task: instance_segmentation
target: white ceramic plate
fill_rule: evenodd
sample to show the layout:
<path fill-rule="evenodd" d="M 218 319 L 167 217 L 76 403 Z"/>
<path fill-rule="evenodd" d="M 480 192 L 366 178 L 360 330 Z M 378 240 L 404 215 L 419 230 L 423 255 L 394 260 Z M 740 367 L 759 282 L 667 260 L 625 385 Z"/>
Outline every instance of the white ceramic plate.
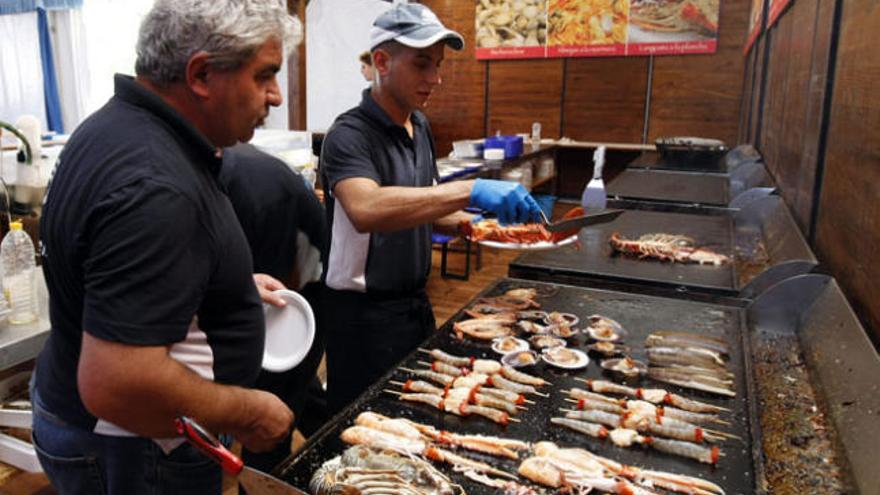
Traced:
<path fill-rule="evenodd" d="M 313 312 L 307 301 L 298 293 L 288 290 L 279 290 L 274 292 L 282 297 L 288 304 L 282 308 L 264 304 L 266 331 L 265 346 L 262 366 L 265 370 L 273 372 L 281 372 L 289 370 L 296 366 L 305 358 L 313 343 L 315 332 L 315 322 Z"/>
<path fill-rule="evenodd" d="M 586 354 L 580 350 L 562 347 L 556 347 L 543 350 L 541 358 L 550 365 L 565 369 L 577 369 L 586 367 L 589 363 L 589 358 Z M 554 351 L 559 352 L 570 352 L 574 353 L 576 357 L 576 361 L 569 363 L 560 363 L 553 360 L 552 358 L 548 357 L 548 353 L 553 353 Z"/>
<path fill-rule="evenodd" d="M 525 244 L 513 243 L 508 243 L 493 241 L 478 241 L 481 245 L 493 248 L 504 249 L 530 251 L 538 251 L 554 249 L 568 245 L 576 242 L 578 238 L 577 235 L 573 235 L 558 242 L 559 243 L 545 242 L 541 242 Z"/>

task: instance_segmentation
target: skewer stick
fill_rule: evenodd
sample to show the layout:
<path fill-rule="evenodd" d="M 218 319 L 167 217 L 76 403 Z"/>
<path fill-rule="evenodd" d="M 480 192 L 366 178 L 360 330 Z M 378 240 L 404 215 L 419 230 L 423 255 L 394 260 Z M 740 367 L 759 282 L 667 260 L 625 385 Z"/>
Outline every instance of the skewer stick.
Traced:
<path fill-rule="evenodd" d="M 528 410 L 528 408 L 521 406 L 518 405 L 514 407 L 517 408 L 515 409 L 526 411 Z"/>
<path fill-rule="evenodd" d="M 540 396 L 540 397 L 549 398 L 549 394 L 543 393 L 536 391 L 535 390 L 534 394 Z"/>
<path fill-rule="evenodd" d="M 591 380 L 584 379 L 582 378 L 576 377 L 574 378 L 577 382 L 578 381 L 589 384 Z"/>
<path fill-rule="evenodd" d="M 563 400 L 566 402 L 577 404 L 579 403 L 579 401 L 574 399 L 567 398 Z"/>
<path fill-rule="evenodd" d="M 523 402 L 527 404 L 533 405 L 537 403 L 533 401 L 528 399 L 523 399 Z"/>
<path fill-rule="evenodd" d="M 574 410 L 565 408 L 559 408 L 558 407 L 559 411 L 566 412 L 579 412 Z"/>
<path fill-rule="evenodd" d="M 417 348 L 418 351 L 421 352 L 428 354 L 432 353 L 430 352 L 432 351 L 424 348 Z"/>
<path fill-rule="evenodd" d="M 411 373 L 416 373 L 419 371 L 410 368 L 400 367 L 399 366 L 399 370 Z"/>
<path fill-rule="evenodd" d="M 405 386 L 405 384 L 404 382 L 400 382 L 392 380 L 390 380 L 389 383 L 395 385 L 401 386 Z"/>
<path fill-rule="evenodd" d="M 417 361 L 418 364 L 424 365 L 429 367 L 429 369 L 432 365 L 433 364 L 428 362 L 422 361 Z"/>
<path fill-rule="evenodd" d="M 522 421 L 520 420 L 515 418 L 509 417 L 506 419 L 510 422 L 520 423 Z"/>
<path fill-rule="evenodd" d="M 728 439 L 732 439 L 741 440 L 741 437 L 737 436 L 737 435 L 721 431 L 703 428 L 702 430 L 707 433 Z"/>
<path fill-rule="evenodd" d="M 383 389 L 384 392 L 394 395 L 399 396 L 405 395 L 401 392 L 388 389 Z"/>

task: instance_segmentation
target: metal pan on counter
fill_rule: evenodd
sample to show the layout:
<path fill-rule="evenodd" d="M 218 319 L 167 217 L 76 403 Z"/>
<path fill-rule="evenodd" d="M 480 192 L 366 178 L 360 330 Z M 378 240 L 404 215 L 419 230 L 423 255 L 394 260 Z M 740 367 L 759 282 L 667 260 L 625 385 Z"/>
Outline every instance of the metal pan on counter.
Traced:
<path fill-rule="evenodd" d="M 698 215 L 659 211 L 629 210 L 612 222 L 581 230 L 579 246 L 521 255 L 510 264 L 509 274 L 513 277 L 572 284 L 614 288 L 621 287 L 645 293 L 669 294 L 673 297 L 699 298 L 708 295 L 750 299 L 766 287 L 785 278 L 812 270 L 818 263 L 781 198 L 770 196 L 753 202 L 741 210 L 720 212 L 713 215 Z M 664 233 L 689 237 L 697 248 L 705 248 L 728 257 L 730 261 L 717 265 L 666 261 L 618 253 L 609 242 L 615 233 L 626 239 L 635 239 L 649 233 Z"/>
<path fill-rule="evenodd" d="M 729 173 L 713 173 L 628 167 L 609 179 L 606 186 L 610 207 L 622 207 L 614 201 L 627 201 L 635 204 L 644 203 L 650 204 L 655 203 L 665 205 L 670 208 L 680 208 L 685 209 L 697 207 L 710 208 L 729 208 L 743 203 L 736 198 L 744 193 L 755 188 L 765 191 L 764 196 L 773 191 L 773 184 L 763 164 L 758 161 L 741 165 Z"/>

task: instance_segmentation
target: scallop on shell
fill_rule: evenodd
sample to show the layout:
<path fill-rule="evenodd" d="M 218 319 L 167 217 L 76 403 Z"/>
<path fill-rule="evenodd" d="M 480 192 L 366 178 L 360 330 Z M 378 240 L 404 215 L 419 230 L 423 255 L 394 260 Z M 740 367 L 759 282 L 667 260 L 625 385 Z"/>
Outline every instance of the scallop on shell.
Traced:
<path fill-rule="evenodd" d="M 646 374 L 648 368 L 645 363 L 631 358 L 632 357 L 622 357 L 624 358 L 607 359 L 600 362 L 600 366 L 606 370 L 616 373 L 619 373 L 627 377 L 632 377 Z"/>
<path fill-rule="evenodd" d="M 626 338 L 626 332 L 620 324 L 614 320 L 597 314 L 589 316 L 590 325 L 586 328 L 585 332 L 589 334 L 594 340 L 610 342 L 615 342 Z"/>

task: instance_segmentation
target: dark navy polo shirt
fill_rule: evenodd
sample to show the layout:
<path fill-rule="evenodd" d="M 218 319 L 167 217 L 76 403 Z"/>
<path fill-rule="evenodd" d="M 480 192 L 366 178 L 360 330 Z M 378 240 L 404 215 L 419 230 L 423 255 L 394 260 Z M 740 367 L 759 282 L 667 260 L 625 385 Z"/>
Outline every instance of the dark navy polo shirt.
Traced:
<path fill-rule="evenodd" d="M 63 149 L 46 197 L 41 224 L 43 268 L 50 296 L 51 335 L 37 362 L 36 387 L 45 407 L 68 423 L 92 430 L 98 421 L 85 409 L 77 389 L 77 369 L 83 330 L 102 340 L 145 346 L 169 345 L 173 354 L 183 340 L 194 344 L 174 356 L 185 364 L 203 363 L 203 375 L 222 383 L 249 386 L 260 371 L 264 334 L 262 306 L 252 278 L 251 253 L 229 201 L 217 184 L 221 162 L 213 145 L 162 99 L 129 77 L 116 75 L 114 97 L 79 126 Z"/>
<path fill-rule="evenodd" d="M 412 113 L 413 138 L 409 136 L 405 128 L 393 122 L 389 116 L 374 100 L 368 89 L 363 92 L 361 104 L 339 116 L 326 134 L 321 155 L 320 167 L 331 234 L 326 280 L 327 285 L 332 289 L 376 293 L 406 293 L 424 288 L 431 266 L 431 224 L 426 224 L 412 228 L 389 232 L 359 233 L 353 228 L 344 210 L 332 195 L 333 188 L 341 180 L 357 177 L 371 179 L 381 186 L 430 187 L 436 183 L 437 175 L 433 138 L 427 119 L 418 111 Z"/>

